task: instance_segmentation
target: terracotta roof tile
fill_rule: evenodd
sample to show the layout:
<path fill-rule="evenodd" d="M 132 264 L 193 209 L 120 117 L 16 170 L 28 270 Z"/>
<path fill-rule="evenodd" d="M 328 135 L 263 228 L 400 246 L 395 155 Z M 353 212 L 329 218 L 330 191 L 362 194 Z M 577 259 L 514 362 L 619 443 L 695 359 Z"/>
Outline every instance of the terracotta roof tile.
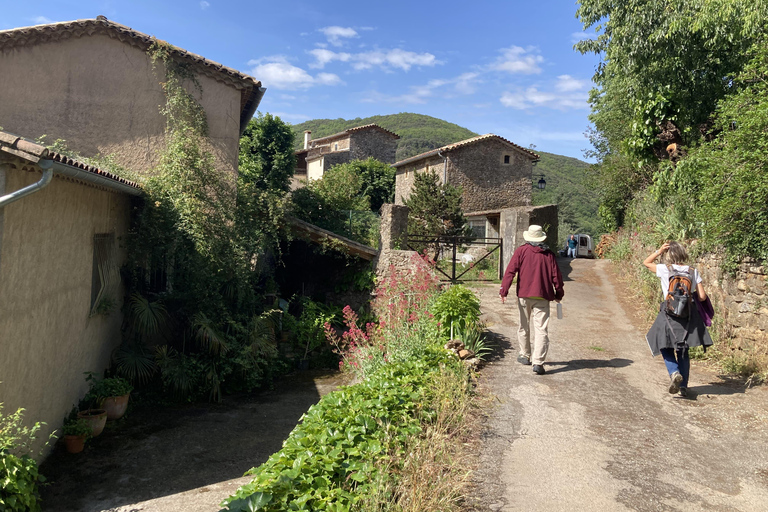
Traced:
<path fill-rule="evenodd" d="M 375 129 L 383 133 L 391 135 L 396 139 L 400 139 L 399 135 L 395 133 L 385 129 L 376 124 L 369 124 L 351 128 L 338 133 L 316 139 L 310 139 L 310 144 L 315 143 L 319 141 L 323 141 L 350 134 L 354 132 L 370 129 Z"/>
<path fill-rule="evenodd" d="M 504 138 L 494 134 L 485 134 L 454 143 L 416 155 L 400 161 L 393 164 L 393 167 L 398 167 L 440 154 L 444 153 L 492 139 L 498 140 L 508 145 L 521 152 L 533 160 L 537 160 L 541 157 L 537 154 Z"/>
<path fill-rule="evenodd" d="M 0 131 L 0 150 L 26 159 L 34 163 L 44 160 L 52 160 L 108 179 L 134 188 L 138 190 L 142 189 L 141 185 L 91 165 L 84 163 L 58 152 L 52 151 L 41 145 L 7 132 Z"/>

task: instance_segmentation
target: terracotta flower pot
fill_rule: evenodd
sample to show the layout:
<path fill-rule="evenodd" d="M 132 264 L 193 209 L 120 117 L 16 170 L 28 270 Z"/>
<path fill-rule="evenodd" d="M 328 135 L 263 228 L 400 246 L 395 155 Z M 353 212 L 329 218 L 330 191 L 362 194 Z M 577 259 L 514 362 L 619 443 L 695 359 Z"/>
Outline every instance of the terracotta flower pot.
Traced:
<path fill-rule="evenodd" d="M 107 412 L 103 409 L 89 409 L 87 410 L 78 412 L 78 417 L 86 420 L 89 424 L 92 430 L 92 437 L 95 437 L 101 434 L 106 423 L 107 417 Z"/>
<path fill-rule="evenodd" d="M 125 414 L 130 396 L 130 393 L 124 395 L 115 397 L 108 397 L 103 400 L 101 406 L 106 412 L 106 418 L 109 420 L 115 420 L 120 418 Z"/>
<path fill-rule="evenodd" d="M 82 435 L 78 436 L 74 435 L 65 435 L 63 439 L 66 449 L 68 453 L 79 453 L 83 451 L 86 439 L 86 436 Z"/>

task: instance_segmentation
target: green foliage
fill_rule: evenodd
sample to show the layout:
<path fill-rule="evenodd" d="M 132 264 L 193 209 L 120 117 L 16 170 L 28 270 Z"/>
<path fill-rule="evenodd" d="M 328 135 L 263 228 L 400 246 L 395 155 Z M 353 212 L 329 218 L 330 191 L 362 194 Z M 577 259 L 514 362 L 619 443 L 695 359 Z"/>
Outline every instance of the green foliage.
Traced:
<path fill-rule="evenodd" d="M 205 397 L 218 401 L 224 392 L 249 391 L 262 384 L 277 366 L 272 312 L 264 312 L 264 291 L 283 237 L 287 181 L 293 169 L 290 129 L 278 118 L 267 115 L 251 121 L 240 149 L 241 172 L 237 175 L 216 167 L 205 112 L 197 101 L 203 91 L 190 67 L 174 59 L 169 46 L 157 41 L 148 51 L 162 74 L 165 104 L 160 107 L 167 120 L 164 149 L 158 166 L 145 185 L 146 195 L 136 204 L 136 213 L 127 242 L 128 260 L 126 267 L 130 296 L 126 304 L 125 341 L 114 354 L 117 373 L 137 385 L 159 385 L 182 401 Z"/>
<path fill-rule="evenodd" d="M 62 428 L 62 434 L 72 436 L 85 436 L 86 439 L 92 437 L 93 429 L 85 418 L 80 418 L 65 422 Z"/>
<path fill-rule="evenodd" d="M 479 360 L 483 360 L 494 351 L 493 346 L 484 335 L 485 326 L 478 322 L 466 323 L 466 321 L 462 327 L 461 324 L 454 334 L 456 338 L 462 341 L 466 349 L 471 350 Z"/>
<path fill-rule="evenodd" d="M 394 198 L 395 178 L 396 170 L 388 164 L 379 161 L 371 157 L 365 160 L 357 160 L 347 163 L 339 164 L 330 169 L 338 168 L 349 169 L 351 173 L 359 177 L 361 186 L 360 191 L 361 195 L 368 198 L 370 210 L 376 212 L 380 210 L 382 205 L 386 203 L 394 203 Z"/>
<path fill-rule="evenodd" d="M 596 0 L 581 0 L 578 15 L 586 28 L 596 26 L 597 40 L 579 42 L 577 50 L 598 53 L 603 58 L 594 79 L 598 88 L 591 93 L 594 153 L 600 162 L 596 168 L 594 183 L 600 195 L 600 215 L 606 229 L 649 221 L 648 209 L 654 211 L 655 234 L 678 239 L 700 237 L 705 247 L 724 246 L 731 266 L 745 256 L 768 259 L 766 205 L 765 164 L 766 146 L 765 82 L 767 65 L 764 42 L 768 25 L 768 3 L 743 0 L 686 0 L 671 6 L 658 0 L 607 3 Z M 671 142 L 684 145 L 683 159 L 674 166 L 658 163 L 666 159 L 665 146 Z"/>
<path fill-rule="evenodd" d="M 452 285 L 436 298 L 430 307 L 430 311 L 440 324 L 440 329 L 443 336 L 450 337 L 452 330 L 456 333 L 456 329 L 466 329 L 470 326 L 476 325 L 480 317 L 480 301 L 470 289 L 462 285 Z"/>
<path fill-rule="evenodd" d="M 294 133 L 294 149 L 300 149 L 303 145 L 303 132 L 311 129 L 313 138 L 319 138 L 334 134 L 355 127 L 370 124 L 376 124 L 399 135 L 401 139 L 397 140 L 396 159 L 400 160 L 465 139 L 479 135 L 469 130 L 448 122 L 425 115 L 410 113 L 402 113 L 393 115 L 375 116 L 348 120 L 340 119 L 316 119 L 292 126 Z"/>
<path fill-rule="evenodd" d="M 540 160 L 533 171 L 546 175 L 546 188 L 542 190 L 534 189 L 532 199 L 534 205 L 558 204 L 558 223 L 565 234 L 578 233 L 586 233 L 595 237 L 603 232 L 602 228 L 597 217 L 599 198 L 590 181 L 591 172 L 590 167 L 587 163 L 577 159 L 549 153 L 537 151 L 540 156 Z M 559 248 L 564 245 L 565 238 L 560 236 Z"/>
<path fill-rule="evenodd" d="M 126 379 L 119 377 L 111 377 L 98 379 L 93 372 L 86 372 L 86 381 L 90 383 L 90 388 L 84 400 L 91 400 L 97 402 L 102 399 L 110 397 L 116 397 L 125 395 L 133 391 L 133 387 Z"/>
<path fill-rule="evenodd" d="M 239 172 L 243 177 L 243 181 L 250 183 L 257 189 L 265 191 L 288 191 L 290 187 L 290 179 L 294 172 L 296 164 L 296 160 L 293 150 L 293 133 L 290 127 L 279 118 L 268 113 L 259 113 L 257 117 L 250 120 L 240 140 L 239 153 Z"/>
<path fill-rule="evenodd" d="M 462 210 L 462 189 L 449 184 L 440 183 L 439 177 L 433 172 L 422 172 L 415 175 L 413 188 L 410 196 L 404 203 L 409 207 L 408 222 L 408 233 L 416 235 L 439 236 L 468 236 L 470 231 Z M 439 247 L 436 243 L 431 246 L 433 260 L 437 260 L 439 252 Z"/>
<path fill-rule="evenodd" d="M 440 374 L 442 368 L 454 368 L 459 364 L 442 349 L 434 349 L 423 359 L 386 366 L 362 383 L 337 390 L 325 396 L 304 415 L 301 422 L 291 433 L 280 451 L 271 456 L 267 462 L 249 472 L 255 479 L 240 488 L 221 505 L 230 512 L 256 510 L 270 511 L 295 510 L 347 510 L 376 491 L 381 483 L 396 476 L 387 474 L 385 461 L 389 459 L 389 454 L 402 452 L 412 438 L 422 432 L 423 424 L 434 421 L 436 413 L 429 405 L 430 385 Z"/>
<path fill-rule="evenodd" d="M 39 473 L 37 462 L 31 457 L 32 446 L 38 435 L 40 430 L 45 423 L 35 423 L 31 428 L 23 426 L 23 417 L 24 409 L 20 409 L 9 415 L 3 415 L 3 403 L 0 401 L 0 510 L 12 512 L 36 512 L 40 510 L 39 485 L 45 482 L 45 477 Z"/>
<path fill-rule="evenodd" d="M 326 323 L 330 324 L 334 324 L 338 322 L 340 317 L 339 312 L 336 308 L 329 307 L 308 298 L 304 298 L 301 302 L 302 311 L 296 323 L 296 342 L 299 347 L 304 349 L 303 356 L 306 360 L 308 353 L 321 346 L 325 341 L 325 332 L 324 327 Z"/>
<path fill-rule="evenodd" d="M 306 221 L 333 232 L 370 246 L 376 246 L 378 242 L 379 216 L 370 210 L 371 200 L 369 194 L 373 194 L 377 201 L 383 200 L 389 194 L 393 194 L 394 181 L 389 179 L 389 166 L 373 159 L 335 165 L 325 173 L 321 179 L 310 181 L 306 186 L 292 192 L 293 214 Z M 391 192 L 387 191 L 387 187 L 392 188 Z"/>

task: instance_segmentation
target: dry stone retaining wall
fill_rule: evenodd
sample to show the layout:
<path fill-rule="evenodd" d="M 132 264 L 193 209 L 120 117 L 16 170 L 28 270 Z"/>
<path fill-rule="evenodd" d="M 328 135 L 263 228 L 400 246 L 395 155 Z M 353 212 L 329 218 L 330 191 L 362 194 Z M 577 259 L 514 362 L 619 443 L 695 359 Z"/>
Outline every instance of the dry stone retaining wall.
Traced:
<path fill-rule="evenodd" d="M 712 300 L 716 315 L 722 318 L 725 329 L 724 335 L 731 336 L 735 348 L 741 350 L 759 350 L 768 354 L 768 272 L 753 259 L 744 260 L 739 266 L 734 276 L 722 271 L 723 255 L 716 253 L 708 253 L 698 259 L 694 265 L 701 273 L 706 289 Z"/>

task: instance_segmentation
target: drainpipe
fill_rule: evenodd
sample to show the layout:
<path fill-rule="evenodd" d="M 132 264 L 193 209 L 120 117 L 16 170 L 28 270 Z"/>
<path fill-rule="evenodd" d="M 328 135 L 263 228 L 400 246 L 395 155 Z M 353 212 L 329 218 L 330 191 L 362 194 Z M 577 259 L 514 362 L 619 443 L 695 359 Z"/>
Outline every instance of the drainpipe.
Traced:
<path fill-rule="evenodd" d="M 444 165 L 443 172 L 443 185 L 447 184 L 447 156 L 444 156 L 438 149 L 437 155 L 441 158 L 443 158 Z"/>
<path fill-rule="evenodd" d="M 41 190 L 51 182 L 53 175 L 53 160 L 41 160 L 36 163 L 43 171 L 42 178 L 37 182 L 9 194 L 0 197 L 0 208 L 21 199 L 26 196 Z"/>

